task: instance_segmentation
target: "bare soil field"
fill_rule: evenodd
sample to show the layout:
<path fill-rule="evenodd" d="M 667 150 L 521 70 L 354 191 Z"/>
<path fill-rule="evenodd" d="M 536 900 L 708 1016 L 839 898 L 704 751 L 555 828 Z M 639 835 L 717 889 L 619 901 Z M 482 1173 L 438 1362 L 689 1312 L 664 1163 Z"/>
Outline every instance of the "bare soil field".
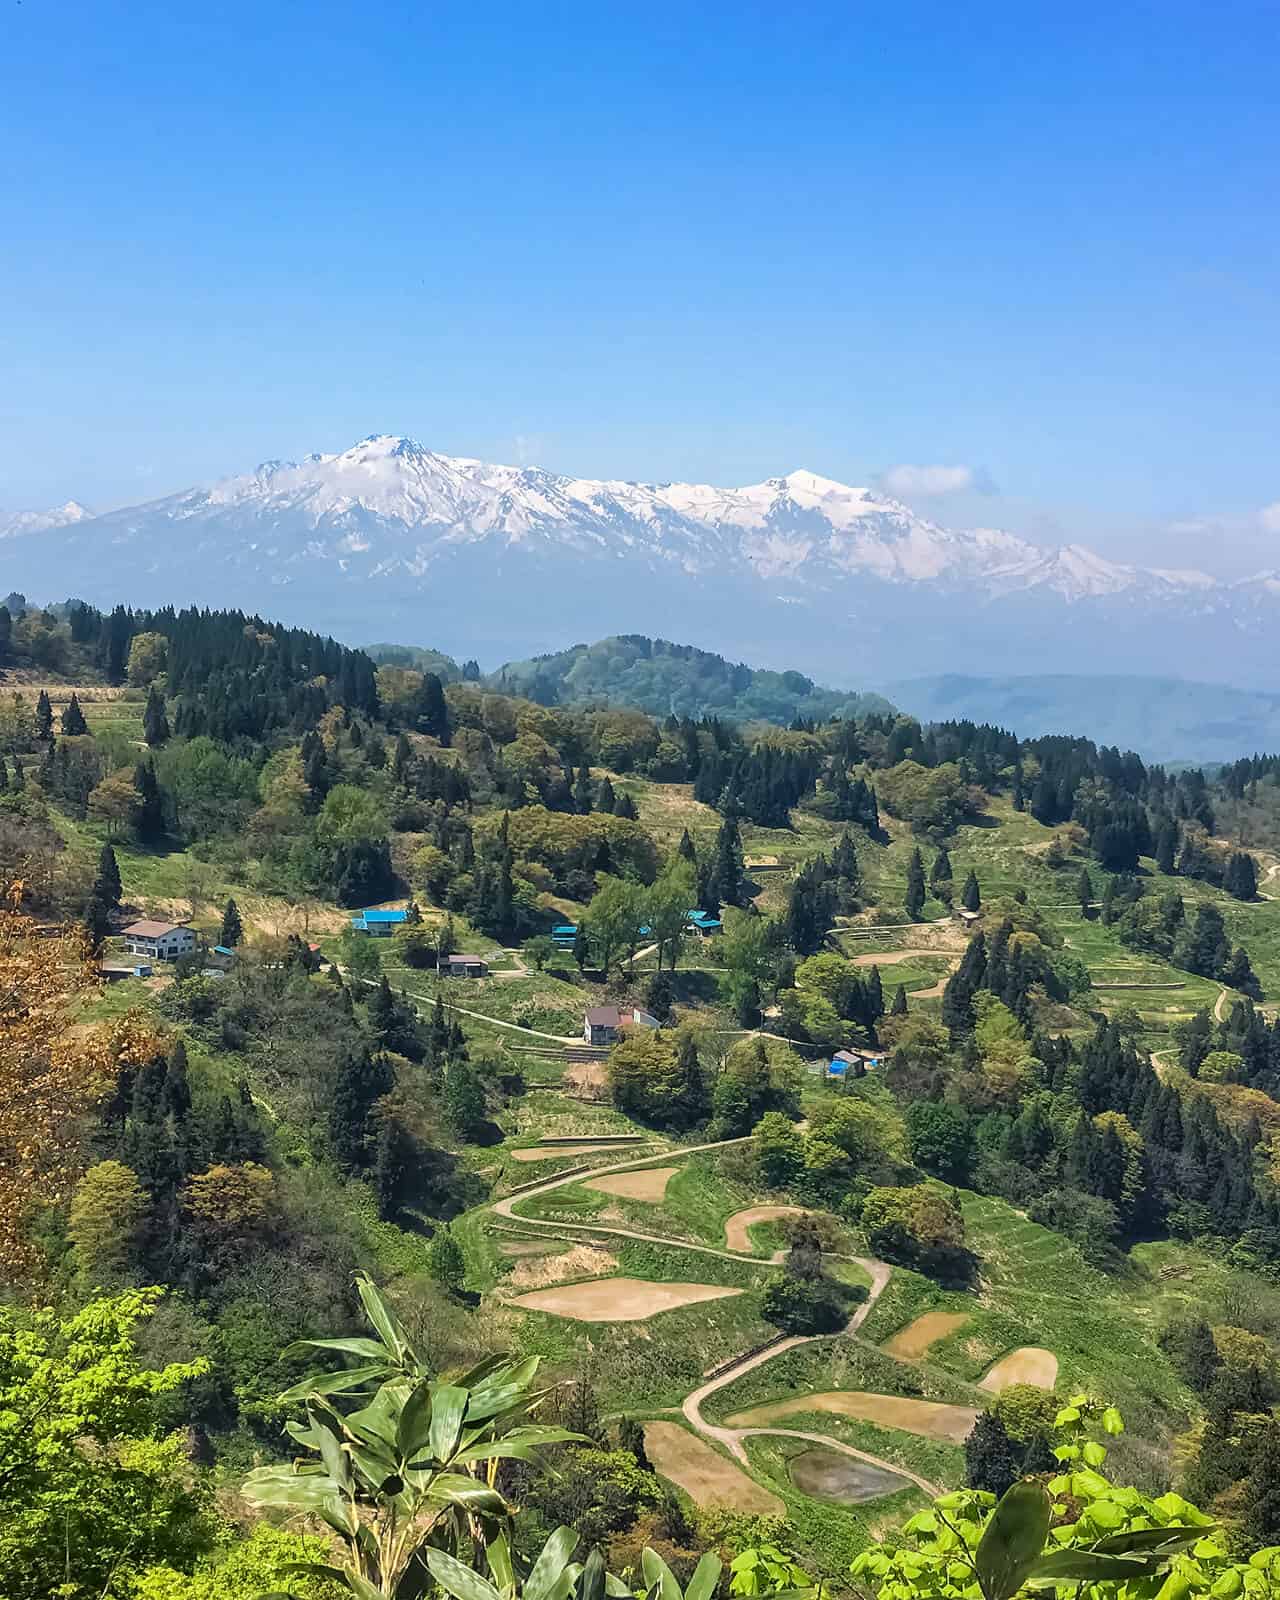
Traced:
<path fill-rule="evenodd" d="M 798 1396 L 749 1409 L 728 1418 L 728 1425 L 738 1427 L 766 1426 L 790 1416 L 816 1411 L 846 1416 L 930 1438 L 961 1443 L 973 1427 L 977 1414 L 974 1408 L 859 1391 L 831 1391 Z"/>
<path fill-rule="evenodd" d="M 536 1240 L 512 1240 L 501 1243 L 499 1247 L 502 1255 L 514 1259 L 553 1255 L 563 1251 L 563 1245 L 557 1241 L 544 1242 Z"/>
<path fill-rule="evenodd" d="M 620 1154 L 627 1153 L 619 1150 L 616 1143 L 584 1143 L 586 1144 L 564 1145 L 547 1147 L 541 1146 L 511 1150 L 507 1152 L 513 1160 L 524 1162 L 535 1162 L 559 1157 L 584 1155 L 604 1151 L 614 1151 Z"/>
<path fill-rule="evenodd" d="M 594 1180 L 585 1184 L 586 1188 L 603 1193 L 634 1200 L 652 1203 L 661 1203 L 664 1198 L 667 1185 L 670 1179 L 679 1169 L 675 1167 L 659 1167 L 631 1173 L 623 1173 Z"/>
<path fill-rule="evenodd" d="M 989 1392 L 998 1393 L 1015 1384 L 1025 1384 L 1051 1391 L 1056 1383 L 1059 1363 L 1055 1354 L 1041 1347 L 1021 1347 L 1010 1352 L 996 1362 L 979 1382 L 979 1387 Z"/>
<path fill-rule="evenodd" d="M 887 1354 L 904 1359 L 914 1359 L 924 1356 L 935 1343 L 971 1319 L 964 1313 L 928 1312 L 918 1317 L 895 1333 L 882 1347 Z"/>
<path fill-rule="evenodd" d="M 652 1421 L 644 1424 L 645 1449 L 655 1470 L 685 1491 L 699 1508 L 724 1507 L 746 1515 L 782 1516 L 786 1512 L 783 1502 L 752 1479 L 735 1463 L 716 1452 L 710 1444 L 675 1423 Z"/>
<path fill-rule="evenodd" d="M 580 1321 L 595 1322 L 642 1321 L 666 1311 L 697 1303 L 739 1295 L 742 1289 L 693 1283 L 660 1283 L 626 1277 L 615 1277 L 538 1290 L 512 1298 L 509 1303 L 522 1309 L 542 1311 Z"/>
<path fill-rule="evenodd" d="M 788 1472 L 795 1487 L 813 1498 L 845 1504 L 860 1504 L 892 1494 L 906 1486 L 906 1481 L 894 1474 L 835 1451 L 815 1447 L 792 1458 L 788 1465 Z"/>
<path fill-rule="evenodd" d="M 730 1250 L 746 1253 L 752 1249 L 748 1229 L 754 1224 L 775 1220 L 781 1217 L 804 1214 L 804 1208 L 790 1205 L 770 1205 L 766 1204 L 744 1209 L 730 1216 L 725 1223 L 726 1247 Z"/>

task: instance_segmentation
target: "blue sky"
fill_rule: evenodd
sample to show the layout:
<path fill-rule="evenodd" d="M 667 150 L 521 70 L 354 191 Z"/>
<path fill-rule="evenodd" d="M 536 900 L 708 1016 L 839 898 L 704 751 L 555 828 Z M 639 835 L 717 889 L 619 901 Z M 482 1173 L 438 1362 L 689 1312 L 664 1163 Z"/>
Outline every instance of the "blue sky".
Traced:
<path fill-rule="evenodd" d="M 854 482 L 882 475 L 944 521 L 1006 525 L 1048 540 L 1083 538 L 1113 555 L 1245 571 L 1280 558 L 1280 111 L 1280 7 L 1259 5 L 637 5 L 168 4 L 7 0 L 0 45 L 0 507 L 41 506 L 72 495 L 105 509 L 279 457 L 340 448 L 373 431 L 408 432 L 443 451 L 532 461 L 580 475 L 746 482 L 799 466 Z"/>

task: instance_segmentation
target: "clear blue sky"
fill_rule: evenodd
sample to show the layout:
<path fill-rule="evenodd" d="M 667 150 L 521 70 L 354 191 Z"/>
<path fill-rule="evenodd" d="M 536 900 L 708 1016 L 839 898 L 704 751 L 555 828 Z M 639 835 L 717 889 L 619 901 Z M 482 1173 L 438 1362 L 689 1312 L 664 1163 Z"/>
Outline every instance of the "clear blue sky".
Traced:
<path fill-rule="evenodd" d="M 39 506 L 73 495 L 101 507 L 146 498 L 273 457 L 342 448 L 371 431 L 407 432 L 444 451 L 532 461 L 583 475 L 744 482 L 799 466 L 857 482 L 904 464 L 965 466 L 984 489 L 916 499 L 942 517 L 1094 542 L 1113 555 L 1201 560 L 1220 571 L 1280 562 L 1280 458 L 1280 7 L 1267 3 L 1107 5 L 603 4 L 155 4 L 148 0 L 2 0 L 0 39 L 0 507 Z"/>

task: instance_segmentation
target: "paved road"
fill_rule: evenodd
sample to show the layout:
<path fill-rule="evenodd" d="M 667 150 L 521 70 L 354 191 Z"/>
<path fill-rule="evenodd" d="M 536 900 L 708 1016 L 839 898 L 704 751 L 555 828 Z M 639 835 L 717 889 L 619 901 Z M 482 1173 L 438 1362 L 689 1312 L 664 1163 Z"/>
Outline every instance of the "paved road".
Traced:
<path fill-rule="evenodd" d="M 942 1494 L 942 1489 L 904 1467 L 821 1435 L 796 1430 L 751 1428 L 733 1429 L 710 1423 L 702 1415 L 702 1406 L 711 1396 L 746 1373 L 756 1369 L 792 1349 L 831 1335 L 794 1336 L 734 1363 L 685 1398 L 680 1409 L 694 1431 L 724 1448 L 742 1464 L 748 1461 L 742 1440 L 755 1434 L 789 1438 L 821 1444 L 912 1482 L 933 1497 Z M 626 1238 L 760 1266 L 761 1257 L 619 1227 L 515 1216 L 513 1207 L 521 1201 L 585 1179 L 582 1172 L 556 1176 L 488 1207 L 494 1214 L 525 1227 L 541 1228 L 562 1235 L 568 1231 Z M 872 1279 L 866 1301 L 859 1305 L 843 1332 L 853 1334 L 863 1324 L 890 1278 L 892 1267 L 874 1258 L 855 1258 Z M 739 1138 L 674 1149 L 664 1154 L 666 1159 L 743 1144 L 749 1139 Z M 649 1165 L 656 1159 L 652 1154 L 592 1168 L 592 1177 Z"/>

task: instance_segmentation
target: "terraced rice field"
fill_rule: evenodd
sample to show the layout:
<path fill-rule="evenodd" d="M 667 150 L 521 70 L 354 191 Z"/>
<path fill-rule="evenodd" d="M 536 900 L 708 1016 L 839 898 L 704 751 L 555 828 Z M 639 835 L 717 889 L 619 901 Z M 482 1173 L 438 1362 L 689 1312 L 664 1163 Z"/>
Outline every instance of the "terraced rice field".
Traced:
<path fill-rule="evenodd" d="M 998 1393 L 1015 1384 L 1025 1384 L 1052 1391 L 1057 1379 L 1059 1360 L 1054 1353 L 1043 1348 L 1027 1346 L 1011 1351 L 997 1362 L 980 1381 L 979 1387 L 991 1393 Z"/>
<path fill-rule="evenodd" d="M 804 1208 L 791 1205 L 770 1205 L 766 1204 L 747 1208 L 733 1214 L 725 1222 L 726 1247 L 730 1250 L 746 1253 L 750 1252 L 752 1247 L 749 1230 L 755 1224 L 773 1221 L 786 1216 L 804 1215 Z"/>
<path fill-rule="evenodd" d="M 589 1181 L 583 1187 L 602 1193 L 648 1203 L 659 1204 L 664 1200 L 668 1182 L 680 1170 L 673 1166 L 668 1166 L 612 1175 Z"/>
<path fill-rule="evenodd" d="M 862 1504 L 894 1493 L 907 1486 L 906 1480 L 892 1473 L 834 1450 L 816 1446 L 790 1458 L 787 1470 L 792 1482 L 799 1491 L 816 1499 L 848 1505 Z"/>
<path fill-rule="evenodd" d="M 941 1312 L 925 1312 L 891 1336 L 882 1346 L 886 1353 L 899 1358 L 911 1360 L 925 1356 L 933 1345 L 971 1320 L 967 1314 Z"/>
<path fill-rule="evenodd" d="M 785 1418 L 816 1411 L 845 1416 L 929 1438 L 961 1443 L 973 1428 L 978 1411 L 970 1407 L 861 1391 L 831 1391 L 798 1396 L 748 1409 L 729 1417 L 728 1424 L 735 1427 L 767 1426 Z"/>
<path fill-rule="evenodd" d="M 701 1508 L 724 1507 L 745 1515 L 781 1516 L 786 1512 L 783 1502 L 756 1482 L 734 1462 L 723 1456 L 704 1440 L 674 1422 L 652 1421 L 644 1425 L 645 1450 L 656 1472 L 678 1486 Z"/>
<path fill-rule="evenodd" d="M 617 1143 L 588 1143 L 568 1146 L 537 1146 L 511 1150 L 506 1153 L 513 1159 L 520 1162 L 534 1162 L 569 1156 L 577 1156 L 607 1151 L 617 1153 L 620 1157 L 629 1153 L 625 1150 L 619 1150 Z"/>
<path fill-rule="evenodd" d="M 594 1322 L 622 1322 L 646 1320 L 663 1312 L 691 1305 L 741 1294 L 742 1289 L 694 1283 L 661 1283 L 626 1277 L 613 1277 L 548 1288 L 513 1297 L 508 1303 L 522 1309 L 541 1311 L 579 1321 Z"/>

